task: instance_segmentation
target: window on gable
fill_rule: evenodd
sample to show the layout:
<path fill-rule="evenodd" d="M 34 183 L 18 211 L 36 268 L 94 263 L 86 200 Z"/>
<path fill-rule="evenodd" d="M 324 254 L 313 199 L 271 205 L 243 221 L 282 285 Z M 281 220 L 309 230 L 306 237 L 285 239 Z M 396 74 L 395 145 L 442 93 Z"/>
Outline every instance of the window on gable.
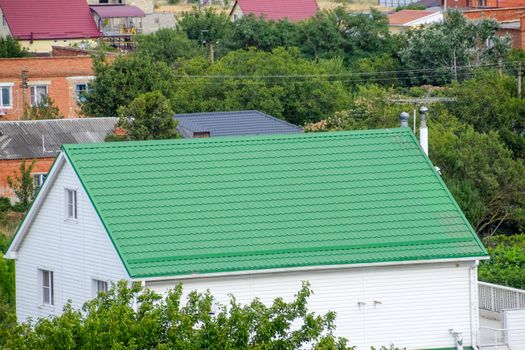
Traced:
<path fill-rule="evenodd" d="M 86 98 L 86 94 L 90 93 L 89 92 L 89 84 L 85 83 L 76 84 L 76 85 L 75 89 L 77 101 L 80 102 L 85 102 Z"/>
<path fill-rule="evenodd" d="M 11 108 L 12 106 L 12 87 L 10 86 L 0 86 L 0 108 Z"/>
<path fill-rule="evenodd" d="M 108 290 L 108 281 L 96 280 L 97 279 L 93 280 L 93 284 L 95 295 L 96 296 L 103 292 L 107 292 Z"/>
<path fill-rule="evenodd" d="M 77 191 L 68 189 L 66 191 L 66 219 L 72 220 L 76 220 L 78 218 L 77 213 Z"/>
<path fill-rule="evenodd" d="M 52 271 L 44 270 L 40 270 L 40 274 L 42 290 L 42 304 L 47 305 L 54 305 L 54 296 L 53 273 Z"/>
<path fill-rule="evenodd" d="M 43 102 L 43 98 L 48 95 L 48 86 L 46 85 L 33 85 L 31 86 L 30 87 L 30 103 L 32 107 L 36 107 L 37 106 Z"/>

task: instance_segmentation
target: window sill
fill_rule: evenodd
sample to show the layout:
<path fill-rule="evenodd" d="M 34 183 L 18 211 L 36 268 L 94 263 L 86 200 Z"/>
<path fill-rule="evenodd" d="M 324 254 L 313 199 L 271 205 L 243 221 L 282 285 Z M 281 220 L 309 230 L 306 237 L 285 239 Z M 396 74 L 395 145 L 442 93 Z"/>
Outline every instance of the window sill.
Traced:
<path fill-rule="evenodd" d="M 54 312 L 55 310 L 55 306 L 53 305 L 46 304 L 42 304 L 38 306 L 38 309 L 43 310 L 50 312 Z"/>

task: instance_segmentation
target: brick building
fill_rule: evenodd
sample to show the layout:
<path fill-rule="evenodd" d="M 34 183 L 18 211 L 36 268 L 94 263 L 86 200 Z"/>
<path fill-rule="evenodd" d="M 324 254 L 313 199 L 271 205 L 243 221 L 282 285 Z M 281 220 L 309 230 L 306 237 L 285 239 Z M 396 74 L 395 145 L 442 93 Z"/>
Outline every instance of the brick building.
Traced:
<path fill-rule="evenodd" d="M 50 96 L 64 118 L 77 118 L 79 114 L 78 102 L 89 89 L 89 83 L 93 78 L 92 60 L 90 56 L 76 56 L 72 57 L 40 57 L 0 59 L 0 122 L 4 120 L 24 120 L 24 110 L 31 106 L 37 105 L 44 95 Z M 27 84 L 23 88 L 22 79 L 23 73 L 27 78 Z"/>
<path fill-rule="evenodd" d="M 525 0 L 441 0 L 441 4 L 444 5 L 445 1 L 448 8 L 484 8 L 488 9 L 501 8 L 509 8 L 520 7 L 525 6 Z"/>
<path fill-rule="evenodd" d="M 485 18 L 495 19 L 499 24 L 499 28 L 497 32 L 498 35 L 509 35 L 512 39 L 512 48 L 525 49 L 525 7 L 516 7 L 514 8 L 505 8 L 485 9 L 481 9 L 464 11 L 464 16 L 471 20 L 475 20 Z"/>
<path fill-rule="evenodd" d="M 7 183 L 7 177 L 19 173 L 21 163 L 25 160 L 28 166 L 34 159 L 35 163 L 32 172 L 35 187 L 41 186 L 62 145 L 67 144 L 102 142 L 108 134 L 114 131 L 117 118 L 82 118 L 80 119 L 67 119 L 24 121 L 14 121 L 0 122 L 0 195 L 15 199 Z"/>

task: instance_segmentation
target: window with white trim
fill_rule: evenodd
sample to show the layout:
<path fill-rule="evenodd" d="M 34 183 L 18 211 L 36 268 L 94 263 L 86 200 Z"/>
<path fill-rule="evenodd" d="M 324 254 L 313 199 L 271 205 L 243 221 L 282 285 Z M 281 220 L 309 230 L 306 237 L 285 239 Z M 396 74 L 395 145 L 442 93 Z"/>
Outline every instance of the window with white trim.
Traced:
<path fill-rule="evenodd" d="M 48 270 L 40 270 L 40 275 L 42 291 L 42 304 L 45 305 L 54 305 L 54 293 L 53 276 L 53 272 Z"/>
<path fill-rule="evenodd" d="M 12 108 L 12 85 L 0 85 L 0 108 Z"/>
<path fill-rule="evenodd" d="M 104 293 L 108 291 L 108 282 L 106 281 L 93 279 L 93 284 L 94 296 L 98 296 L 99 294 L 104 292 Z"/>
<path fill-rule="evenodd" d="M 89 92 L 89 84 L 87 83 L 78 83 L 80 84 L 76 84 L 75 89 L 77 100 L 79 102 L 85 102 L 86 98 L 86 94 L 90 93 Z"/>
<path fill-rule="evenodd" d="M 34 173 L 32 174 L 33 178 L 33 183 L 35 191 L 36 190 L 42 187 L 42 185 L 43 185 L 47 175 L 46 173 Z"/>
<path fill-rule="evenodd" d="M 48 86 L 46 85 L 31 85 L 30 88 L 30 105 L 33 107 L 37 106 L 43 102 L 43 98 L 47 96 L 48 94 Z"/>
<path fill-rule="evenodd" d="M 77 191 L 75 190 L 70 189 L 66 189 L 66 219 L 71 220 L 75 220 L 78 218 L 77 213 Z"/>

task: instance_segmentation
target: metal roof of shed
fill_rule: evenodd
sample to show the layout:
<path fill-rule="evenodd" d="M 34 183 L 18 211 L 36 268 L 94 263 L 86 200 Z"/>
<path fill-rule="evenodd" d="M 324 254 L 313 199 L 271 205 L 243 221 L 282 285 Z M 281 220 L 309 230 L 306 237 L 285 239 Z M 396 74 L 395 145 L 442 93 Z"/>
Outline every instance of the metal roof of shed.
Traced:
<path fill-rule="evenodd" d="M 408 128 L 377 130 L 215 138 L 104 143 L 63 146 L 64 152 L 79 178 L 131 277 L 140 278 L 304 267 L 424 261 L 446 259 L 479 259 L 487 256 L 485 249 L 413 134 Z"/>
<path fill-rule="evenodd" d="M 132 17 L 144 17 L 145 13 L 139 8 L 135 6 L 129 5 L 116 4 L 112 5 L 91 5 L 90 9 L 97 14 L 100 18 L 109 18 Z"/>
<path fill-rule="evenodd" d="M 103 142 L 107 134 L 113 130 L 118 118 L 82 118 L 80 119 L 65 119 L 22 121 L 4 121 L 0 122 L 0 160 L 5 159 L 26 159 L 55 157 L 63 144 L 73 144 L 84 143 Z"/>
<path fill-rule="evenodd" d="M 250 135 L 295 133 L 302 132 L 302 128 L 254 109 L 245 111 L 213 112 L 182 114 L 175 115 L 174 119 L 178 120 L 178 124 L 177 128 L 184 138 L 189 138 L 193 137 L 193 133 L 209 132 L 211 137 L 224 136 Z"/>

